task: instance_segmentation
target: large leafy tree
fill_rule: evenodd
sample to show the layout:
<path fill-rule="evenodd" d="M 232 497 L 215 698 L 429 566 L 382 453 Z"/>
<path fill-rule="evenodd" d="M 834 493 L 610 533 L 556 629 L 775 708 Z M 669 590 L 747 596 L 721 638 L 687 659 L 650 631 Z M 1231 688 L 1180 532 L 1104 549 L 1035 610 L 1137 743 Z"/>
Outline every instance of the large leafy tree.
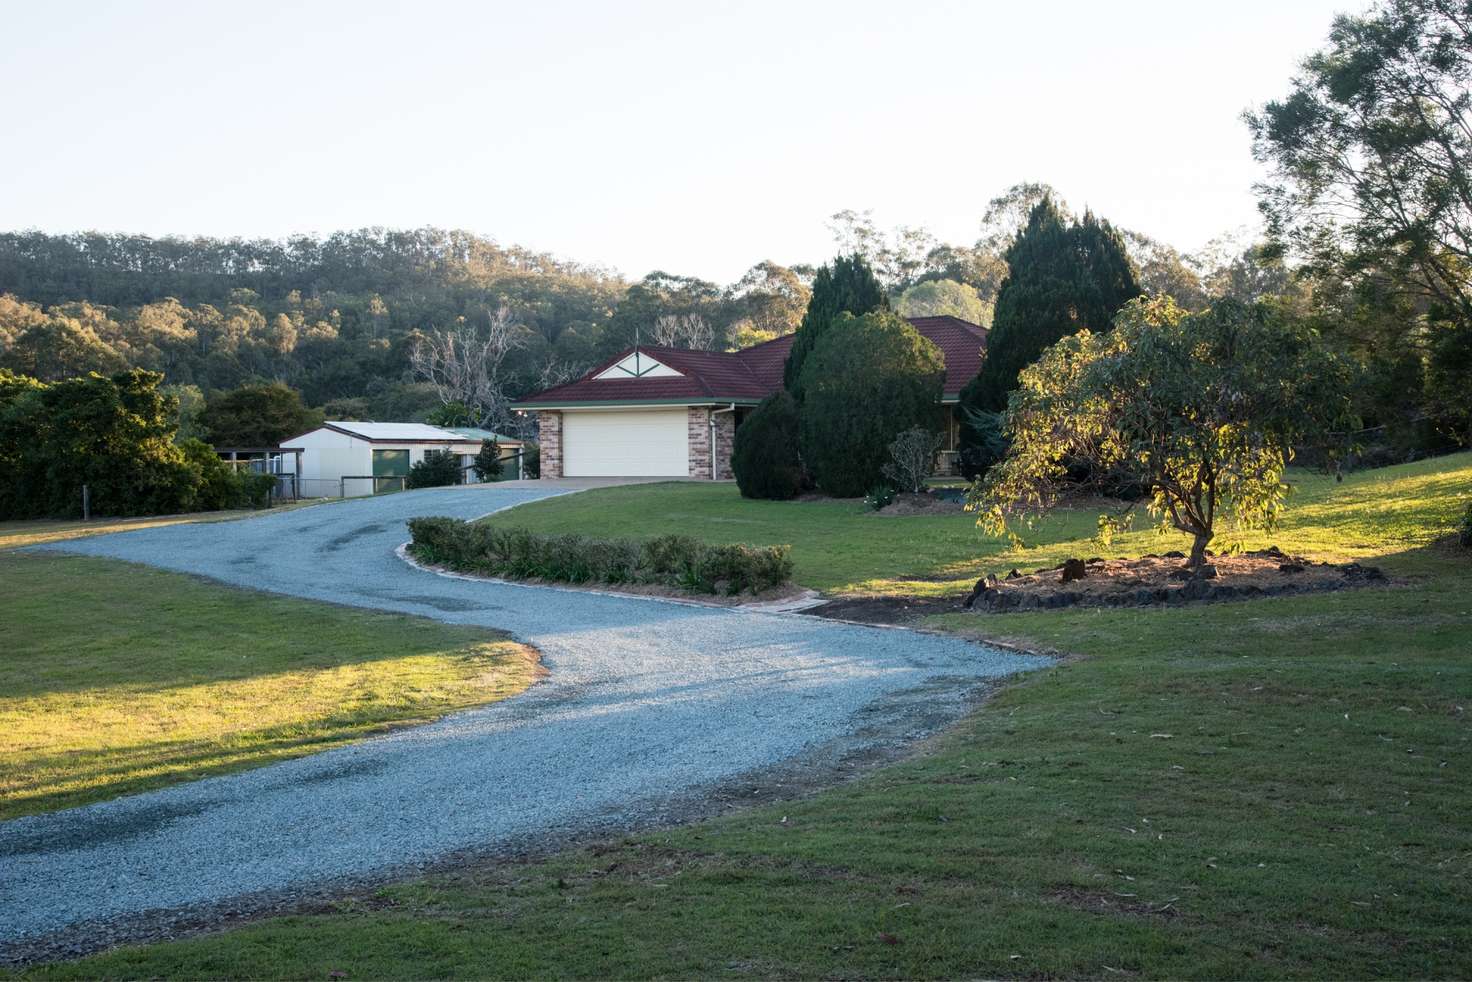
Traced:
<path fill-rule="evenodd" d="M 301 434 L 321 424 L 322 414 L 305 406 L 297 392 L 283 383 L 272 383 L 247 385 L 212 397 L 198 419 L 213 445 L 224 447 L 258 447 L 278 445 L 282 440 Z"/>
<path fill-rule="evenodd" d="M 1452 386 L 1428 386 L 1429 410 L 1459 430 L 1464 441 L 1472 436 L 1465 394 L 1472 381 L 1454 356 L 1472 339 L 1472 9 L 1465 0 L 1390 0 L 1364 15 L 1337 17 L 1325 47 L 1306 58 L 1287 95 L 1248 115 L 1257 158 L 1271 168 L 1271 177 L 1259 186 L 1262 207 L 1277 242 L 1303 260 L 1305 272 L 1337 288 L 1373 277 L 1419 314 L 1383 324 L 1404 326 L 1393 347 L 1418 351 L 1432 377 L 1452 378 Z"/>
<path fill-rule="evenodd" d="M 800 442 L 802 456 L 819 488 L 838 497 L 860 496 L 882 479 L 891 444 L 900 433 L 915 426 L 936 430 L 944 376 L 944 359 L 937 347 L 898 316 L 886 310 L 876 310 L 862 316 L 842 313 L 819 339 L 803 367 Z"/>
<path fill-rule="evenodd" d="M 1164 526 L 1193 536 L 1189 567 L 1201 566 L 1207 546 L 1225 523 L 1238 528 L 1273 526 L 1289 491 L 1284 472 L 1296 448 L 1315 444 L 1332 453 L 1358 424 L 1351 412 L 1349 363 L 1321 342 L 1313 332 L 1280 314 L 1274 306 L 1223 300 L 1207 312 L 1185 314 L 1168 298 L 1134 301 L 1121 312 L 1111 333 L 1082 332 L 1062 339 L 1022 372 L 1005 417 L 1010 446 L 1005 459 L 971 487 L 967 506 L 980 512 L 980 524 L 1002 534 L 1017 517 L 1040 514 L 1056 504 L 1064 490 L 1077 491 L 1081 464 L 1096 482 L 1130 482 L 1146 489 L 1148 506 Z M 1112 527 L 1106 515 L 1100 529 Z"/>
<path fill-rule="evenodd" d="M 836 257 L 833 262 L 820 268 L 814 278 L 810 299 L 784 366 L 784 387 L 802 402 L 804 390 L 803 374 L 806 360 L 819 342 L 843 314 L 860 315 L 889 307 L 884 289 L 864 259 L 858 254 Z"/>

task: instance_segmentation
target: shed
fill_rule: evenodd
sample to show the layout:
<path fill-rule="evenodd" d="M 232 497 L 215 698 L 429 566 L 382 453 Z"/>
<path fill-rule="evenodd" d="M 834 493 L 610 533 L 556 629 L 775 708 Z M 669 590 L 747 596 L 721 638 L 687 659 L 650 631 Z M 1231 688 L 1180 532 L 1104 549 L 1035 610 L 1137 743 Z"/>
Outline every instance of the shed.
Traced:
<path fill-rule="evenodd" d="M 494 439 L 502 447 L 503 459 L 519 459 L 522 441 L 484 430 L 456 430 L 419 423 L 328 421 L 318 428 L 283 442 L 282 450 L 296 453 L 295 461 L 300 467 L 298 481 L 303 497 L 364 496 L 382 491 L 402 489 L 413 464 L 423 459 L 426 450 L 448 451 L 459 456 L 467 484 L 479 479 L 471 468 L 483 440 Z"/>

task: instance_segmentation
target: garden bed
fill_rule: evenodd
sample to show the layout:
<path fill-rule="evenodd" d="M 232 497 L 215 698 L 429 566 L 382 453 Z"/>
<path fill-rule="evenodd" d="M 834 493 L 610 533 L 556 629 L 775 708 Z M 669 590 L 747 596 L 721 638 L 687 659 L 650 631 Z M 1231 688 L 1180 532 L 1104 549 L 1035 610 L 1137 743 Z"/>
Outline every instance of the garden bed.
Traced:
<path fill-rule="evenodd" d="M 1080 606 L 1111 607 L 1169 605 L 1243 599 L 1330 590 L 1384 583 L 1388 580 L 1378 568 L 1353 563 L 1343 564 L 1322 563 L 1285 553 L 1274 546 L 1265 550 L 1229 555 L 1208 554 L 1209 562 L 1194 572 L 1186 567 L 1184 553 L 1175 552 L 1132 559 L 1071 559 L 1061 565 L 1025 574 L 1014 569 L 1001 576 L 990 574 L 979 580 L 962 607 L 992 613 Z"/>

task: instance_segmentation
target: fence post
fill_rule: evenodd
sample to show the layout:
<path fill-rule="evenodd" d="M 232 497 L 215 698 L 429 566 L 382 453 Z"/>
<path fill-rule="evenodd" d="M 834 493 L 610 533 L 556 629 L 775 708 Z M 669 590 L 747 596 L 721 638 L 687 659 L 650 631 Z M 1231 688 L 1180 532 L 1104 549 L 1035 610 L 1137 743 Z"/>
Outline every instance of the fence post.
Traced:
<path fill-rule="evenodd" d="M 84 521 L 90 521 L 90 486 L 85 483 L 82 487 L 82 508 Z"/>

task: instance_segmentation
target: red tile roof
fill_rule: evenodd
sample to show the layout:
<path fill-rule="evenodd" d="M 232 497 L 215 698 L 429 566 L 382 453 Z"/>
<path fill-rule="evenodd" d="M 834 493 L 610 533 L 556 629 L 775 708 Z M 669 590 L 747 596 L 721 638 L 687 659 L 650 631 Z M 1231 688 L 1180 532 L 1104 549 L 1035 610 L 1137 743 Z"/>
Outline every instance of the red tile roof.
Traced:
<path fill-rule="evenodd" d="M 696 404 L 722 402 L 755 403 L 781 388 L 784 364 L 793 342 L 792 334 L 735 352 L 711 352 L 640 345 L 639 351 L 679 372 L 680 376 L 598 379 L 597 375 L 632 353 L 631 348 L 596 366 L 580 379 L 541 391 L 515 403 L 515 408 L 529 409 L 587 404 Z M 979 370 L 987 333 L 983 328 L 951 316 L 908 318 L 910 324 L 939 348 L 946 363 L 944 398 L 954 399 Z"/>

